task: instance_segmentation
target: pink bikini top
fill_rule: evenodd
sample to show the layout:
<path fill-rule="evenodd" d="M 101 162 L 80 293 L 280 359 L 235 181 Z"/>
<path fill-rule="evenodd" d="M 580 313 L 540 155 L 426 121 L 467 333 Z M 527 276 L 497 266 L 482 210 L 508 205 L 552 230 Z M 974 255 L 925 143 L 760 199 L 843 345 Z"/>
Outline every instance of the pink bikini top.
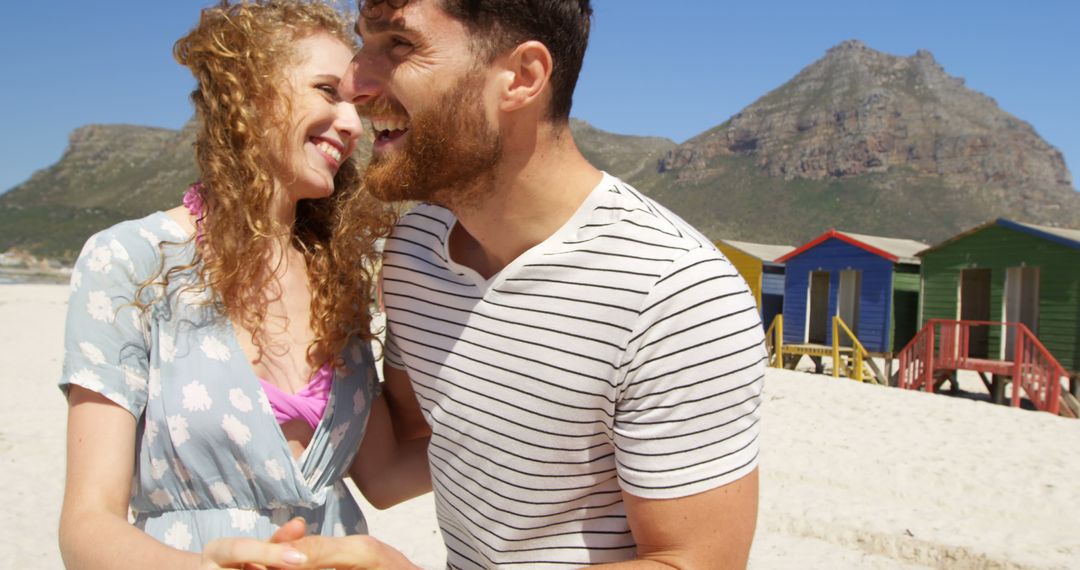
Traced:
<path fill-rule="evenodd" d="M 327 406 L 333 375 L 333 368 L 327 363 L 317 370 L 308 384 L 302 389 L 294 394 L 289 394 L 263 379 L 259 378 L 261 384 L 273 410 L 276 420 L 281 424 L 298 419 L 305 420 L 314 431 L 321 420 Z"/>
<path fill-rule="evenodd" d="M 295 394 L 288 394 L 276 386 L 261 378 L 258 379 L 263 388 L 278 423 L 283 424 L 293 420 L 301 419 L 307 422 L 313 430 L 317 428 L 325 412 L 329 397 L 333 375 L 333 368 L 327 362 L 314 373 L 308 384 Z M 187 207 L 189 213 L 197 219 L 197 240 L 202 236 L 201 221 L 204 211 L 204 205 L 200 191 L 202 187 L 201 182 L 196 182 L 186 191 L 183 198 L 183 205 Z"/>

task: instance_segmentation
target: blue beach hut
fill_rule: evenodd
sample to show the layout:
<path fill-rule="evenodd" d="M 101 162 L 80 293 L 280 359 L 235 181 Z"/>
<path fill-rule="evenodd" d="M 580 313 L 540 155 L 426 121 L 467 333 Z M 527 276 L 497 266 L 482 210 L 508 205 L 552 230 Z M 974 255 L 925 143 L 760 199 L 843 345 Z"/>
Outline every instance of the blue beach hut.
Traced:
<path fill-rule="evenodd" d="M 920 261 L 916 254 L 928 248 L 928 244 L 912 240 L 863 235 L 832 229 L 774 261 L 786 265 L 784 305 L 784 342 L 796 344 L 832 344 L 832 316 L 837 314 L 871 353 L 889 354 L 898 351 L 916 334 L 918 324 Z"/>

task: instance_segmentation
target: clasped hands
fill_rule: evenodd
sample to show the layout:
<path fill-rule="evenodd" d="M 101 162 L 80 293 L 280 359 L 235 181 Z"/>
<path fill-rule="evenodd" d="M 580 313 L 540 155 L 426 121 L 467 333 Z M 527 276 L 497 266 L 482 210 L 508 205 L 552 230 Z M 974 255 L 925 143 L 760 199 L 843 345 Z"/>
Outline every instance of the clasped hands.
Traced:
<path fill-rule="evenodd" d="M 397 550 L 368 535 L 354 535 L 342 537 L 305 536 L 306 525 L 303 519 L 296 517 L 278 529 L 268 541 L 244 538 L 224 538 L 210 542 L 202 554 L 198 570 L 290 570 L 313 569 L 355 570 L 420 570 Z"/>

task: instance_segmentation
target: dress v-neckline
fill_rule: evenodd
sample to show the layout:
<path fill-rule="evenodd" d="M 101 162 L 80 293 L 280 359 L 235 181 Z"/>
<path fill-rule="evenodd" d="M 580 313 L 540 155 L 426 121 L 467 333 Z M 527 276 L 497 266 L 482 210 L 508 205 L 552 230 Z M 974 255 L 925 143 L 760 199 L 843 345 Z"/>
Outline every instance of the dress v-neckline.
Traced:
<path fill-rule="evenodd" d="M 337 372 L 332 369 L 330 391 L 325 410 L 310 438 L 299 457 L 294 456 L 290 447 L 289 442 L 276 418 L 273 413 L 263 414 L 273 427 L 279 438 L 279 447 L 293 464 L 303 479 L 305 487 L 310 493 L 311 489 L 307 479 L 312 475 L 306 472 L 305 467 L 312 448 L 320 441 L 319 435 L 324 431 L 332 413 L 336 397 L 335 383 Z M 237 337 L 237 330 L 231 319 L 223 315 L 228 326 L 230 341 L 241 356 L 244 363 L 248 384 L 254 385 L 260 395 L 268 402 L 270 397 L 265 393 L 263 385 L 242 348 Z M 311 381 L 319 371 L 317 368 L 308 380 L 305 388 L 310 385 Z"/>
<path fill-rule="evenodd" d="M 292 464 L 302 480 L 304 489 L 310 494 L 314 492 L 308 480 L 311 475 L 304 470 L 312 448 L 320 440 L 319 435 L 328 428 L 329 416 L 333 413 L 336 397 L 335 382 L 337 374 L 336 370 L 331 371 L 331 385 L 326 408 L 308 443 L 298 458 L 294 456 L 289 446 L 289 442 L 276 418 L 273 413 L 263 414 L 272 425 L 279 438 L 279 448 Z M 242 358 L 248 384 L 253 386 L 262 397 L 268 400 L 259 377 L 249 361 L 238 339 L 237 329 L 231 319 L 225 313 L 220 314 L 227 325 L 229 341 L 236 352 Z M 164 219 L 164 223 L 172 224 L 182 234 L 187 234 L 189 240 L 193 234 L 176 221 L 167 211 L 160 211 L 156 212 Z M 314 376 L 313 373 L 308 384 Z"/>

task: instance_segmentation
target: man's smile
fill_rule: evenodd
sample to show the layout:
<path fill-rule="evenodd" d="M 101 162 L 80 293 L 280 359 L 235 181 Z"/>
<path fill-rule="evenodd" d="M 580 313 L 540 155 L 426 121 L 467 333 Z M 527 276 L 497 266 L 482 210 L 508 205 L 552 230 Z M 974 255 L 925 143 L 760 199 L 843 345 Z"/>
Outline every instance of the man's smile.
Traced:
<path fill-rule="evenodd" d="M 372 124 L 375 140 L 375 146 L 380 149 L 392 143 L 397 140 L 408 132 L 411 126 L 409 119 L 402 117 L 380 117 L 370 119 Z"/>

